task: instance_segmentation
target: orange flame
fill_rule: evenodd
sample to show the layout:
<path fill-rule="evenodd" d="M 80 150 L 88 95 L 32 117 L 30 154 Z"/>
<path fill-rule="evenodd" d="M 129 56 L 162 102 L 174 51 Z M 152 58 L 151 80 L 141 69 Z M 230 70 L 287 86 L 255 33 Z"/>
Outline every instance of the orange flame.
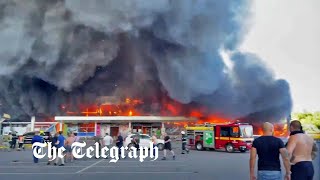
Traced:
<path fill-rule="evenodd" d="M 152 102 L 152 105 L 148 105 L 144 104 L 144 101 L 140 99 L 129 98 L 129 97 L 123 99 L 121 103 L 115 104 L 111 104 L 95 105 L 97 104 L 89 105 L 82 105 L 78 108 L 80 112 L 70 111 L 67 104 L 61 105 L 61 109 L 68 115 L 79 116 L 132 116 L 149 115 L 172 116 L 182 116 L 193 117 L 198 118 L 198 122 L 187 122 L 171 123 L 171 125 L 183 127 L 187 126 L 191 126 L 196 124 L 213 123 L 231 123 L 235 121 L 226 118 L 222 118 L 216 114 L 204 115 L 204 112 L 209 112 L 203 107 L 199 107 L 195 105 L 185 105 L 173 100 L 166 95 L 162 97 L 148 99 Z M 287 136 L 287 124 L 275 124 L 274 127 L 275 132 L 274 135 L 277 136 Z M 261 124 L 254 124 L 254 134 L 262 135 L 263 133 L 261 126 Z M 145 110 L 146 105 L 152 111 Z"/>
<path fill-rule="evenodd" d="M 279 137 L 287 137 L 289 135 L 288 130 L 287 124 L 274 124 L 274 136 Z M 263 135 L 263 131 L 262 127 L 254 127 L 258 130 L 256 130 L 257 135 Z"/>

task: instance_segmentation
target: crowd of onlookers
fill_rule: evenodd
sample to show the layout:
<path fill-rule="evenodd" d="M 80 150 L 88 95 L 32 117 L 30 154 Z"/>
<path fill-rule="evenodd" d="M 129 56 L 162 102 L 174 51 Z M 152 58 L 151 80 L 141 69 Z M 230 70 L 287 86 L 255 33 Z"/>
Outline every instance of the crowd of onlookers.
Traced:
<path fill-rule="evenodd" d="M 16 133 L 9 132 L 8 135 L 4 135 L 2 138 L 2 144 L 5 148 L 5 149 L 9 151 L 17 149 L 18 150 L 23 150 L 25 149 L 24 144 L 24 136 L 22 135 L 16 135 Z"/>
<path fill-rule="evenodd" d="M 68 132 L 67 137 L 64 137 L 63 133 L 64 132 L 60 131 L 51 136 L 47 140 L 47 142 L 50 142 L 53 147 L 56 147 L 56 152 L 60 148 L 64 147 L 65 151 L 64 152 L 66 156 L 64 157 L 58 157 L 55 159 L 50 159 L 49 157 L 48 166 L 52 163 L 55 165 L 64 166 L 65 162 L 72 163 L 75 159 L 72 154 L 73 149 L 72 144 L 75 142 L 80 142 L 80 137 L 74 132 Z M 92 144 L 98 143 L 100 148 L 107 147 L 109 148 L 114 145 L 118 146 L 119 152 L 120 157 L 122 152 L 121 152 L 120 148 L 123 147 L 125 138 L 119 133 L 116 139 L 112 138 L 107 132 L 103 137 L 97 136 L 93 138 Z M 172 153 L 173 159 L 175 159 L 175 154 L 171 147 L 171 138 L 165 133 L 163 133 L 164 145 L 163 157 L 162 160 L 166 160 L 166 152 L 168 151 Z M 186 147 L 186 136 L 184 131 L 182 131 L 182 154 L 188 153 L 190 151 Z M 37 131 L 31 142 L 33 144 L 37 142 L 43 143 L 45 141 L 38 131 Z M 132 138 L 131 143 L 135 146 L 133 147 L 139 148 L 139 144 L 140 140 L 139 138 L 139 134 L 137 134 Z M 150 139 L 154 147 L 157 146 L 157 137 L 155 132 L 151 139 Z M 38 163 L 39 159 L 34 156 L 34 163 Z M 53 154 L 55 150 L 51 149 L 51 154 Z M 101 153 L 97 156 L 95 158 L 100 158 Z M 41 148 L 36 146 L 33 148 Z M 92 143 L 88 143 L 89 146 Z"/>

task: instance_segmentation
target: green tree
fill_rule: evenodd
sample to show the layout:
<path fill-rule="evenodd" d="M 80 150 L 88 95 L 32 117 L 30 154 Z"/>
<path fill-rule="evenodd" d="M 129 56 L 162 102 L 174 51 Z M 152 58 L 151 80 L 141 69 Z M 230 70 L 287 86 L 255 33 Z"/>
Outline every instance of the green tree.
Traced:
<path fill-rule="evenodd" d="M 302 113 L 296 113 L 292 115 L 293 119 L 295 119 L 300 120 L 302 124 L 314 125 L 315 126 L 319 129 L 320 129 L 320 112 L 313 112 L 315 113 L 308 112 L 304 112 Z"/>

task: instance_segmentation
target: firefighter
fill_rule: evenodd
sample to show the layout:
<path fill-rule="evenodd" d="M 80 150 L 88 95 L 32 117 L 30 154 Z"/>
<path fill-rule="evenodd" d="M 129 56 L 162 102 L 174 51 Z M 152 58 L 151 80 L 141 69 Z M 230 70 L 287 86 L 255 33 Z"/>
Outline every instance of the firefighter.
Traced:
<path fill-rule="evenodd" d="M 45 136 L 45 134 L 43 130 L 42 129 L 39 133 L 40 136 Z"/>
<path fill-rule="evenodd" d="M 24 136 L 23 135 L 19 135 L 18 138 L 18 143 L 19 145 L 18 150 L 24 149 L 22 150 L 26 149 L 24 147 Z"/>
<path fill-rule="evenodd" d="M 186 151 L 189 155 L 189 148 L 188 150 L 186 146 L 187 142 L 187 137 L 184 131 L 181 131 L 182 139 L 181 138 L 182 142 L 182 153 L 180 154 L 185 154 Z"/>

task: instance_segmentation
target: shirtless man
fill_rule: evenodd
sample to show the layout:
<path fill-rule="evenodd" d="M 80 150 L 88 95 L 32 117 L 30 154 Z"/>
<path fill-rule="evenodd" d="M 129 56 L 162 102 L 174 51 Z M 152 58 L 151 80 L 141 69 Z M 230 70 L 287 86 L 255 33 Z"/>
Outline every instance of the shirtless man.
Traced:
<path fill-rule="evenodd" d="M 282 140 L 278 138 L 273 136 L 274 132 L 274 128 L 271 123 L 265 122 L 263 125 L 263 135 L 253 141 L 252 148 L 250 152 L 250 180 L 256 180 L 255 171 L 256 158 L 258 155 L 258 180 L 279 180 L 283 179 L 290 180 L 290 173 L 291 175 L 290 168 L 289 157 L 286 149 Z M 281 165 L 279 155 L 281 155 L 286 172 L 284 178 L 281 177 Z"/>
<path fill-rule="evenodd" d="M 68 132 L 68 139 L 67 137 L 65 145 L 67 154 L 66 155 L 66 161 L 74 162 L 73 161 L 72 148 L 71 148 L 73 143 L 75 142 L 75 138 L 74 134 L 70 132 L 69 134 Z"/>
<path fill-rule="evenodd" d="M 289 140 L 288 139 L 287 150 L 291 157 L 291 164 L 292 162 L 291 170 L 292 174 L 291 175 L 291 179 L 294 180 L 312 180 L 314 175 L 314 168 L 312 162 L 313 158 L 316 158 L 311 156 L 316 153 L 317 150 L 315 141 L 309 136 L 303 133 L 301 122 L 299 121 L 295 120 L 290 123 L 290 130 L 291 132 Z"/>

